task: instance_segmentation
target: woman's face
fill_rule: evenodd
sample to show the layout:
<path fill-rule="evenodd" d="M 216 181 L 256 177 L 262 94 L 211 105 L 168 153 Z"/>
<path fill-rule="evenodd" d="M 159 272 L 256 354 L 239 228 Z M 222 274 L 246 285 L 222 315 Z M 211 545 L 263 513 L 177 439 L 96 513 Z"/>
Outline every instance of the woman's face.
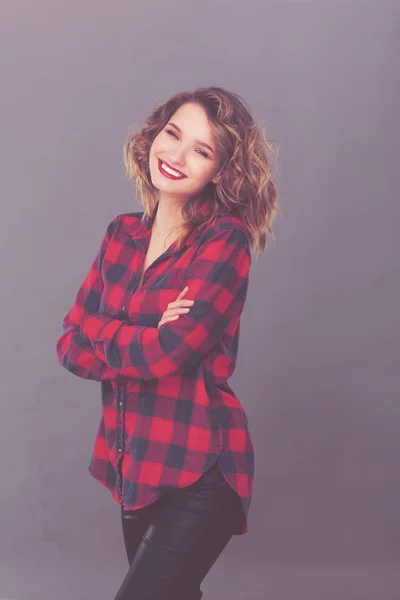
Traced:
<path fill-rule="evenodd" d="M 177 200 L 185 200 L 198 193 L 211 181 L 217 184 L 220 165 L 220 158 L 209 122 L 206 113 L 202 107 L 192 103 L 186 103 L 178 109 L 154 140 L 150 150 L 149 164 L 151 179 L 154 186 L 164 196 L 170 196 Z M 163 170 L 163 162 L 175 172 L 171 174 Z"/>

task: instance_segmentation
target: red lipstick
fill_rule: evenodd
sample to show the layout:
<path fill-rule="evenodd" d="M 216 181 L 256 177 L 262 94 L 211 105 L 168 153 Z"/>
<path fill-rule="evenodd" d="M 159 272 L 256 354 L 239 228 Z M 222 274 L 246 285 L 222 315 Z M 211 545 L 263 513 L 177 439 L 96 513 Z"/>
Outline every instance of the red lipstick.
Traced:
<path fill-rule="evenodd" d="M 175 169 L 173 169 L 175 171 L 179 173 L 181 173 L 179 177 L 177 177 L 166 171 L 162 166 L 165 161 L 163 161 L 160 159 L 158 159 L 158 168 L 161 174 L 170 179 L 176 180 L 180 180 L 186 178 L 186 175 L 183 174 Z M 172 169 L 167 163 L 165 163 L 168 167 Z"/>

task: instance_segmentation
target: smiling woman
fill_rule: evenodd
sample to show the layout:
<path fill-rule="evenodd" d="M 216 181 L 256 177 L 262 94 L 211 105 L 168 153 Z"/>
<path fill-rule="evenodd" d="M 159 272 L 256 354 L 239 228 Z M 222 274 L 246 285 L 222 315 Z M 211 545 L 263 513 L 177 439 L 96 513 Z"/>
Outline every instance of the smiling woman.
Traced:
<path fill-rule="evenodd" d="M 169 120 L 152 142 L 149 153 L 149 166 L 151 181 L 158 191 L 158 202 L 160 207 L 175 205 L 175 221 L 176 219 L 176 208 L 182 208 L 184 202 L 202 192 L 206 186 L 211 183 L 216 184 L 220 177 L 219 172 L 221 167 L 220 154 L 212 149 L 216 142 L 206 112 L 203 107 L 193 102 L 187 102 L 178 108 L 173 115 L 173 121 Z M 172 181 L 177 182 L 175 186 Z M 161 218 L 160 213 L 157 220 Z"/>
<path fill-rule="evenodd" d="M 155 109 L 140 129 L 128 138 L 123 151 L 128 175 L 135 184 L 145 211 L 117 215 L 108 226 L 88 274 L 77 293 L 74 304 L 63 320 L 63 333 L 57 343 L 58 362 L 76 376 L 101 382 L 102 412 L 89 472 L 108 489 L 121 507 L 123 537 L 130 568 L 114 600 L 201 599 L 200 584 L 232 536 L 247 533 L 247 518 L 253 491 L 254 451 L 245 410 L 227 381 L 235 369 L 238 352 L 240 321 L 248 291 L 252 249 L 263 252 L 274 215 L 279 212 L 276 190 L 271 175 L 269 155 L 271 148 L 239 97 L 221 88 L 211 87 L 180 93 Z"/>

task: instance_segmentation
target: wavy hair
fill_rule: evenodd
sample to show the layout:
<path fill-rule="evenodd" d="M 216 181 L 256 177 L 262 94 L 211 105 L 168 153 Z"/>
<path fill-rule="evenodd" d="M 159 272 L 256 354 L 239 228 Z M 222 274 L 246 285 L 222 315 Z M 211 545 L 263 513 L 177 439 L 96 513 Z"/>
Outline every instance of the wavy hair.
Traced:
<path fill-rule="evenodd" d="M 209 182 L 200 193 L 187 199 L 182 208 L 182 223 L 177 226 L 177 245 L 178 249 L 185 236 L 196 230 L 201 230 L 214 222 L 217 216 L 230 214 L 240 219 L 248 230 L 250 245 L 258 258 L 267 247 L 267 233 L 275 240 L 271 225 L 276 214 L 281 214 L 276 187 L 272 179 L 271 165 L 274 147 L 273 142 L 267 140 L 259 124 L 254 121 L 242 98 L 238 95 L 219 87 L 201 87 L 192 92 L 180 92 L 161 104 L 154 107 L 152 112 L 139 129 L 131 133 L 124 144 L 123 151 L 124 162 L 128 178 L 133 182 L 136 188 L 136 193 L 144 208 L 143 220 L 149 216 L 154 218 L 158 202 L 158 191 L 151 182 L 149 163 L 150 148 L 155 138 L 168 122 L 174 113 L 185 103 L 193 103 L 202 107 L 205 111 L 221 154 L 221 176 L 217 184 Z"/>

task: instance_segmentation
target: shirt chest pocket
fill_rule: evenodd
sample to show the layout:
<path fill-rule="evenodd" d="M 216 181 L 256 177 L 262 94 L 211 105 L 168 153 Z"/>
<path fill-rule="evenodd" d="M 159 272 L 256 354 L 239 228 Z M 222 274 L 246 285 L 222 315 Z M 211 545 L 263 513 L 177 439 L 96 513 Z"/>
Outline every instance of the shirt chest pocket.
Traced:
<path fill-rule="evenodd" d="M 158 291 L 155 296 L 154 301 L 156 303 L 158 312 L 161 318 L 162 314 L 168 309 L 168 304 L 176 301 L 183 288 L 165 288 Z M 150 292 L 150 298 L 152 293 Z"/>
<path fill-rule="evenodd" d="M 133 324 L 146 326 L 157 327 L 160 320 L 163 314 L 168 308 L 168 304 L 175 301 L 183 288 L 172 288 L 150 289 L 140 289 L 133 294 L 128 306 L 127 315 L 127 320 Z"/>

